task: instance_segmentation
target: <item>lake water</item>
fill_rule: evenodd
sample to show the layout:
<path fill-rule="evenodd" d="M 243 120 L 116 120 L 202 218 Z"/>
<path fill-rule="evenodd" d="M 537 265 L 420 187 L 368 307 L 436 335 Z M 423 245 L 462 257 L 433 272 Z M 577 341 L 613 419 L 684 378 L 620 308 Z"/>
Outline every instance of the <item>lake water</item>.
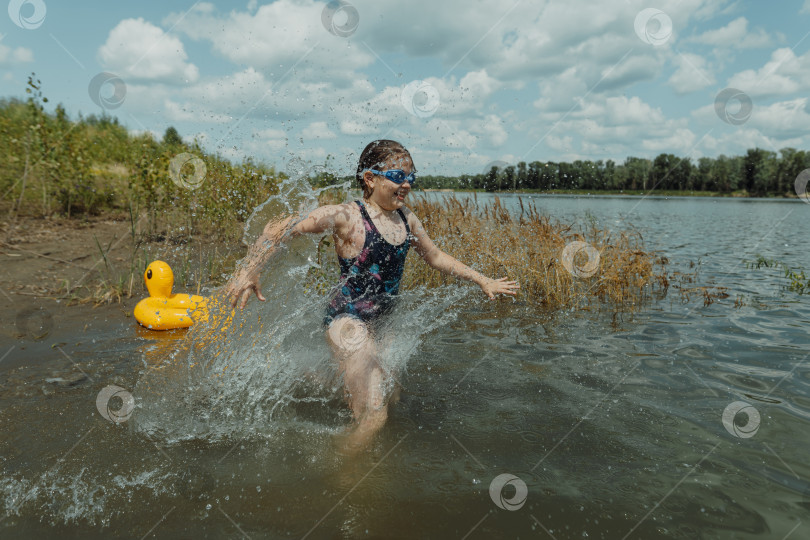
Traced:
<path fill-rule="evenodd" d="M 728 288 L 729 297 L 707 306 L 697 297 L 685 303 L 675 291 L 617 322 L 603 312 L 569 312 L 542 317 L 519 302 L 488 303 L 468 284 L 406 294 L 382 350 L 403 391 L 369 450 L 353 459 L 335 452 L 335 437 L 350 418 L 321 332 L 322 297 L 300 285 L 315 251 L 308 241 L 292 246 L 263 280 L 267 304 L 254 303 L 219 336 L 171 334 L 157 340 L 121 313 L 108 318 L 82 308 L 52 310 L 52 333 L 38 340 L 35 331 L 20 340 L 4 337 L 0 401 L 0 497 L 2 538 L 557 538 L 733 538 L 810 538 L 810 346 L 810 298 L 788 291 L 782 270 L 744 266 L 759 254 L 797 268 L 810 269 L 807 240 L 809 205 L 799 201 L 691 198 L 528 196 L 541 212 L 567 222 L 595 221 L 603 228 L 640 231 L 648 247 L 669 258 L 669 271 L 699 272 L 699 283 Z M 122 409 L 132 415 L 116 424 L 101 414 Z M 500 201 L 516 210 L 517 198 L 506 195 Z"/>

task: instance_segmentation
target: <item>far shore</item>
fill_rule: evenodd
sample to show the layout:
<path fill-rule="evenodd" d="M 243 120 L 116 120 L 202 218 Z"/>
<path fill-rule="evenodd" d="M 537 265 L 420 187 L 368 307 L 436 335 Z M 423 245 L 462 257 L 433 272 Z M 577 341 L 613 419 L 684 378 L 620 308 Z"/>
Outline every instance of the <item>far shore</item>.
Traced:
<path fill-rule="evenodd" d="M 556 189 L 550 190 L 522 189 L 503 191 L 495 191 L 491 192 L 481 189 L 424 188 L 415 191 L 427 192 L 450 193 L 491 193 L 496 195 L 515 194 L 560 195 L 593 195 L 598 196 L 602 195 L 635 197 L 641 196 L 688 197 L 740 198 L 777 199 L 800 199 L 794 194 L 786 194 L 782 196 L 755 196 L 743 191 L 737 191 L 729 193 L 706 191 L 649 190 L 576 190 Z"/>

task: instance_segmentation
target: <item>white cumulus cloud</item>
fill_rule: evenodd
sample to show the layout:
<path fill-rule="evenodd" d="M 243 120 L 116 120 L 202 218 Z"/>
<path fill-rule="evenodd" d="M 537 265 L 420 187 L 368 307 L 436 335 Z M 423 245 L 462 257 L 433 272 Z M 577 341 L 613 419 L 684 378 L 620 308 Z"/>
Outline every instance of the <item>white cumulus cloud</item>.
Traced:
<path fill-rule="evenodd" d="M 302 130 L 301 135 L 305 140 L 316 139 L 335 139 L 337 136 L 328 126 L 326 122 L 322 121 L 316 121 L 318 122 L 313 122 L 308 126 Z"/>
<path fill-rule="evenodd" d="M 689 39 L 688 41 L 720 47 L 737 49 L 758 48 L 766 47 L 772 45 L 774 40 L 769 34 L 762 29 L 758 29 L 754 31 L 749 31 L 748 26 L 748 20 L 744 17 L 739 17 L 723 27 L 707 31 L 700 35 Z"/>
<path fill-rule="evenodd" d="M 17 47 L 13 48 L 2 44 L 0 44 L 0 65 L 27 63 L 33 62 L 34 58 L 33 51 L 25 47 Z M 3 37 L 0 33 L 0 40 Z"/>
<path fill-rule="evenodd" d="M 678 94 L 683 94 L 703 89 L 716 83 L 716 80 L 705 58 L 696 54 L 684 53 L 680 53 L 674 60 L 678 68 L 668 81 L 668 83 Z"/>
<path fill-rule="evenodd" d="M 796 99 L 779 102 L 765 106 L 754 107 L 748 125 L 772 136 L 778 139 L 788 139 L 796 137 L 801 137 L 807 134 L 810 123 L 810 110 L 808 110 L 808 98 L 802 97 Z"/>
<path fill-rule="evenodd" d="M 312 0 L 280 0 L 259 7 L 255 12 L 234 10 L 227 14 L 221 14 L 210 4 L 200 4 L 187 14 L 175 13 L 166 18 L 165 23 L 194 39 L 210 42 L 217 53 L 237 65 L 254 67 L 269 78 L 277 81 L 284 77 L 290 77 L 295 69 L 296 78 L 328 80 L 336 84 L 349 84 L 356 75 L 356 70 L 367 66 L 375 61 L 373 54 L 358 44 L 349 48 L 345 39 L 330 34 L 323 26 L 320 16 L 326 4 Z"/>
<path fill-rule="evenodd" d="M 98 55 L 102 66 L 125 79 L 156 81 L 171 83 L 194 83 L 199 77 L 199 70 L 195 65 L 188 62 L 188 57 L 182 42 L 175 36 L 167 34 L 160 28 L 141 18 L 123 20 L 111 30 L 106 42 L 99 48 Z"/>
<path fill-rule="evenodd" d="M 798 57 L 790 48 L 780 48 L 773 52 L 768 62 L 761 68 L 757 70 L 750 69 L 742 71 L 732 76 L 729 80 L 728 86 L 740 89 L 751 97 L 774 96 L 786 96 L 797 92 L 810 90 L 810 52 Z"/>

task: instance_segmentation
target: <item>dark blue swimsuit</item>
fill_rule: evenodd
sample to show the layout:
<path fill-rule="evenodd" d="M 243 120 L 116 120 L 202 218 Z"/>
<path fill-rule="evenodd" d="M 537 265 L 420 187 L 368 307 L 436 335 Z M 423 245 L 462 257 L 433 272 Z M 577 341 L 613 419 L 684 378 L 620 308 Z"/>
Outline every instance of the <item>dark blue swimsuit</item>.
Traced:
<path fill-rule="evenodd" d="M 411 232 L 404 214 L 401 210 L 397 210 L 406 227 L 407 236 L 402 244 L 395 246 L 386 241 L 373 223 L 362 202 L 356 201 L 361 213 L 365 231 L 365 241 L 362 249 L 356 258 L 348 259 L 338 257 L 341 270 L 341 281 L 331 294 L 324 323 L 328 325 L 340 314 L 345 313 L 357 317 L 366 322 L 371 322 L 390 309 L 398 292 L 406 258 L 410 244 Z"/>

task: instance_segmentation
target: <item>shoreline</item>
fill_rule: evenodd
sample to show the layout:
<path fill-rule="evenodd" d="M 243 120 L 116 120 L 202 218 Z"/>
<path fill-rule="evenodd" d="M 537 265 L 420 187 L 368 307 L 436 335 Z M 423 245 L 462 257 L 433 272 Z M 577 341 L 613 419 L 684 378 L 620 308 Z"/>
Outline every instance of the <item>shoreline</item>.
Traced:
<path fill-rule="evenodd" d="M 560 189 L 548 190 L 523 189 L 503 191 L 488 191 L 481 189 L 424 188 L 413 191 L 417 193 L 490 193 L 496 195 L 576 195 L 599 196 L 634 197 L 652 196 L 657 197 L 684 197 L 707 198 L 782 200 L 802 200 L 797 196 L 788 194 L 781 196 L 755 196 L 745 192 L 734 192 L 730 193 L 701 191 L 684 191 L 662 190 L 657 191 L 633 190 L 564 190 Z"/>

